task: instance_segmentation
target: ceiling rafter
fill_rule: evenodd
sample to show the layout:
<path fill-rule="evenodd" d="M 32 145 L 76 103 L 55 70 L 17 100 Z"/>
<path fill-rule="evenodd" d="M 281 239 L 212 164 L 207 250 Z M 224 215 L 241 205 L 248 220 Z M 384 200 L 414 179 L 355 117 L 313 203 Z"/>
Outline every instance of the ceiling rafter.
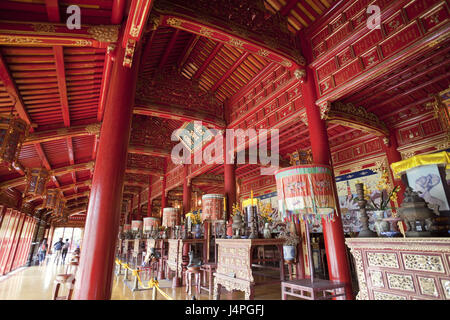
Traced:
<path fill-rule="evenodd" d="M 0 78 L 2 81 L 8 94 L 12 100 L 15 108 L 20 118 L 27 122 L 30 126 L 32 124 L 31 119 L 28 114 L 26 110 L 21 96 L 11 75 L 3 57 L 0 51 Z M 31 127 L 29 131 L 33 132 L 33 127 Z"/>
<path fill-rule="evenodd" d="M 44 152 L 40 143 L 37 143 L 34 145 L 37 153 L 45 168 L 49 171 L 51 171 L 52 170 L 49 162 Z M 55 184 L 59 189 L 60 186 L 59 181 L 57 180 L 55 175 L 51 175 L 51 178 Z"/>
<path fill-rule="evenodd" d="M 218 80 L 210 90 L 213 92 L 215 92 L 223 82 L 227 80 L 228 78 L 234 71 L 249 55 L 249 53 L 248 52 L 244 52 L 239 58 L 239 59 L 234 62 L 230 67 L 226 73 Z"/>
<path fill-rule="evenodd" d="M 195 73 L 193 77 L 194 79 L 198 79 L 209 65 L 213 59 L 217 56 L 217 54 L 222 48 L 224 44 L 222 43 L 217 43 L 213 50 L 211 52 L 203 63 L 200 67 Z"/>
<path fill-rule="evenodd" d="M 283 16 L 287 16 L 289 13 L 294 7 L 297 4 L 298 0 L 289 0 L 284 7 L 281 8 L 280 13 Z"/>
<path fill-rule="evenodd" d="M 183 52 L 178 60 L 177 65 L 181 70 L 183 66 L 188 58 L 195 47 L 200 38 L 200 36 L 195 34 L 192 34 L 190 39 L 188 43 L 183 50 Z"/>
<path fill-rule="evenodd" d="M 65 72 L 64 59 L 63 46 L 54 46 L 53 49 L 55 60 L 57 79 L 60 98 L 62 113 L 65 127 L 70 127 L 70 120 L 69 105 L 67 95 L 66 79 Z"/>
<path fill-rule="evenodd" d="M 56 23 L 60 22 L 60 15 L 58 2 L 60 1 L 56 0 L 45 0 L 45 4 L 48 17 L 48 20 L 51 22 L 56 22 Z"/>
<path fill-rule="evenodd" d="M 175 29 L 175 31 L 172 36 L 166 49 L 162 57 L 158 66 L 158 69 L 162 69 L 167 61 L 168 58 L 173 48 L 180 33 L 180 29 Z"/>

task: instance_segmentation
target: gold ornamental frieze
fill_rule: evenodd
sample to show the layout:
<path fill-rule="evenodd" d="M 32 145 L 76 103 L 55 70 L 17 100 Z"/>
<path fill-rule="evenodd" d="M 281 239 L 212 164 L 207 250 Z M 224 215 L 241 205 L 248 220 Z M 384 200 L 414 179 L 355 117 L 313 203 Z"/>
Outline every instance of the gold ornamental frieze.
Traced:
<path fill-rule="evenodd" d="M 92 26 L 88 28 L 87 32 L 96 40 L 102 42 L 116 42 L 118 41 L 119 29 L 120 25 L 95 25 L 97 26 Z"/>

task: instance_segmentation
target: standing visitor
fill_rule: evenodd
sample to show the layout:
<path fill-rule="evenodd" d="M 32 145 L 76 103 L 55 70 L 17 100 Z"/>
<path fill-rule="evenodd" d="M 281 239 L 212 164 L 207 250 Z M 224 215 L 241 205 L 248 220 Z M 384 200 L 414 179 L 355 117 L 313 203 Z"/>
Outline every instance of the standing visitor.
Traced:
<path fill-rule="evenodd" d="M 62 263 L 65 264 L 65 259 L 70 245 L 69 240 L 70 239 L 66 239 L 66 242 L 63 244 L 62 249 Z"/>
<path fill-rule="evenodd" d="M 38 252 L 39 265 L 41 266 L 43 262 L 45 259 L 48 247 L 47 243 L 47 239 L 45 238 L 44 238 L 39 247 Z"/>
<path fill-rule="evenodd" d="M 55 251 L 55 255 L 54 262 L 58 265 L 59 262 L 61 258 L 62 252 L 62 248 L 64 243 L 62 242 L 63 238 L 59 238 L 58 242 L 56 242 L 53 246 Z"/>

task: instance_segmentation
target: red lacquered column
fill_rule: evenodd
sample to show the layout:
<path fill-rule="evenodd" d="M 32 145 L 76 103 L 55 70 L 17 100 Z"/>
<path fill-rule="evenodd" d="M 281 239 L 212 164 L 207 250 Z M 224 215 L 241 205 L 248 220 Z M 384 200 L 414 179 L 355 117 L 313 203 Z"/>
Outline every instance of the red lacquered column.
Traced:
<path fill-rule="evenodd" d="M 115 60 L 112 71 L 110 84 L 100 137 L 96 162 L 93 177 L 87 216 L 79 269 L 75 286 L 74 299 L 89 300 L 103 300 L 111 298 L 113 271 L 117 236 L 119 229 L 120 213 L 128 144 L 129 140 L 136 83 L 140 49 L 136 48 L 133 65 L 131 69 L 122 66 L 125 49 L 118 45 Z"/>
<path fill-rule="evenodd" d="M 233 205 L 236 201 L 236 187 L 235 168 L 235 164 L 224 164 L 224 187 L 225 195 L 227 199 L 227 216 L 230 217 L 230 213 L 232 212 L 232 207 Z"/>
<path fill-rule="evenodd" d="M 339 211 L 338 216 L 335 215 L 334 221 L 327 221 L 322 219 L 323 232 L 330 280 L 342 282 L 346 284 L 346 299 L 352 299 L 353 297 L 350 272 L 341 217 Z M 302 95 L 306 109 L 310 139 L 314 163 L 327 165 L 331 165 L 331 157 L 326 126 L 325 122 L 321 118 L 319 109 L 315 104 L 316 98 L 316 94 L 314 82 L 314 72 L 309 68 L 307 68 L 307 79 L 302 86 Z M 336 204 L 337 202 L 337 194 L 335 193 Z M 340 206 L 337 206 L 338 211 Z"/>
<path fill-rule="evenodd" d="M 163 209 L 167 206 L 166 191 L 166 178 L 165 174 L 161 177 L 162 185 L 161 192 L 162 190 L 161 197 L 161 217 L 162 219 Z"/>
<path fill-rule="evenodd" d="M 139 192 L 138 195 L 138 207 L 136 220 L 142 220 L 141 207 L 141 192 Z"/>
<path fill-rule="evenodd" d="M 187 165 L 184 165 L 184 172 L 183 191 L 183 213 L 184 215 L 188 213 L 190 211 L 191 207 L 191 184 L 189 180 L 188 182 L 188 169 Z"/>
<path fill-rule="evenodd" d="M 147 217 L 152 217 L 152 203 L 151 199 L 152 187 L 152 176 L 149 176 L 149 181 L 148 194 L 147 211 Z"/>
<path fill-rule="evenodd" d="M 235 168 L 235 164 L 228 164 L 224 163 L 224 187 L 225 195 L 227 203 L 227 211 L 226 213 L 228 218 L 227 235 L 232 237 L 232 231 L 231 226 L 232 220 L 231 216 L 233 204 L 236 202 L 236 187 Z"/>

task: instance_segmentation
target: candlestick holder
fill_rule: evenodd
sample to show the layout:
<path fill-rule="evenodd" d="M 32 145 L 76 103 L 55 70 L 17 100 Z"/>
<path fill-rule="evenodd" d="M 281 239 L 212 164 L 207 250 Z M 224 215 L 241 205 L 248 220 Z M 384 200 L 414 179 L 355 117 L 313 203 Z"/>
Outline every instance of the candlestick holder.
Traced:
<path fill-rule="evenodd" d="M 360 231 L 358 235 L 358 237 L 376 237 L 377 235 L 376 233 L 369 229 L 368 224 L 369 226 L 368 220 L 369 220 L 368 216 L 366 212 L 366 206 L 367 202 L 364 197 L 364 192 L 363 183 L 358 183 L 355 185 L 356 189 L 358 198 L 358 204 L 360 208 L 360 216 L 359 218 L 361 222 L 362 226 Z"/>
<path fill-rule="evenodd" d="M 258 238 L 257 228 L 255 218 L 253 205 L 252 207 L 251 205 L 250 210 L 250 232 L 249 239 L 254 239 Z"/>

